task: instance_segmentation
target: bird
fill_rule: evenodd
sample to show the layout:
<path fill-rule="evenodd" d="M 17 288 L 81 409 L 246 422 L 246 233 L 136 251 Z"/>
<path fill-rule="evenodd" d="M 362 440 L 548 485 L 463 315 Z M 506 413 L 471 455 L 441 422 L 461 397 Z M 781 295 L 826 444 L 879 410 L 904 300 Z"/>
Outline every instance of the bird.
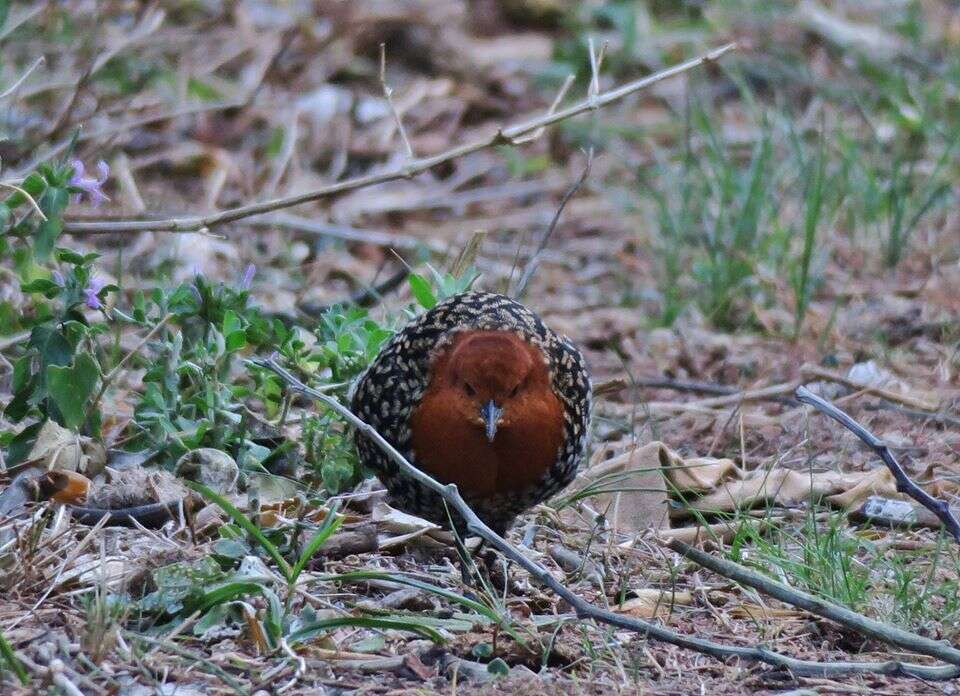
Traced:
<path fill-rule="evenodd" d="M 574 478 L 587 446 L 592 399 L 591 381 L 583 356 L 571 340 L 550 330 L 535 312 L 505 295 L 470 290 L 445 299 L 417 317 L 392 336 L 354 384 L 350 398 L 351 410 L 380 434 L 414 466 L 444 484 L 454 483 L 467 504 L 490 529 L 503 536 L 520 514 L 564 489 Z M 359 428 L 354 435 L 360 462 L 383 482 L 393 507 L 428 520 L 466 536 L 466 521 L 443 503 L 441 496 L 408 476 Z"/>

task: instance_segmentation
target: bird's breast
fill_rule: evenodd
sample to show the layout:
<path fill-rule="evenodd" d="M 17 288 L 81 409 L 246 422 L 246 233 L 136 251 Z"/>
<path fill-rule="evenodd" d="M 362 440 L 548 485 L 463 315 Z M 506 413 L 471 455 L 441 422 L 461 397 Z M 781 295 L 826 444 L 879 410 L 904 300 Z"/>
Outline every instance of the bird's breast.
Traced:
<path fill-rule="evenodd" d="M 546 390 L 509 405 L 505 411 L 503 424 L 498 428 L 494 442 L 489 441 L 482 426 L 459 414 L 443 390 L 427 390 L 411 417 L 411 430 L 415 464 L 443 483 L 453 483 L 468 497 L 480 498 L 500 494 L 518 493 L 534 486 L 557 461 L 564 434 L 562 405 L 552 391 Z"/>

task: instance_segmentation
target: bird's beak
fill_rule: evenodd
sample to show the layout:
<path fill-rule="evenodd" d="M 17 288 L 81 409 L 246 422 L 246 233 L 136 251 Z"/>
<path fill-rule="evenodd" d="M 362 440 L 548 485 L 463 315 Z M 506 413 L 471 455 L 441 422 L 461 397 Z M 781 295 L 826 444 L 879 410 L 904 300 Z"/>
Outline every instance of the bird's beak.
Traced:
<path fill-rule="evenodd" d="M 502 408 L 497 405 L 491 398 L 481 409 L 481 415 L 485 425 L 487 438 L 489 442 L 493 442 L 496 434 L 498 423 L 502 414 Z"/>

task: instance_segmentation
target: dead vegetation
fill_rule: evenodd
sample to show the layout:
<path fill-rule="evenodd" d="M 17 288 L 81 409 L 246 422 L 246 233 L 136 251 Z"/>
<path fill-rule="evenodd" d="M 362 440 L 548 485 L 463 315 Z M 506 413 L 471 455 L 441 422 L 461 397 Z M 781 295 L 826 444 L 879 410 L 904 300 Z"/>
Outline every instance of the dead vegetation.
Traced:
<path fill-rule="evenodd" d="M 445 533 L 385 506 L 375 482 L 361 481 L 341 417 L 282 390 L 280 382 L 244 360 L 272 354 L 311 385 L 337 396 L 406 313 L 468 285 L 525 292 L 525 301 L 585 350 L 599 393 L 590 466 L 570 489 L 511 531 L 508 541 L 575 597 L 613 614 L 742 651 L 761 650 L 815 662 L 912 663 L 942 679 L 929 647 L 950 663 L 960 621 L 960 554 L 938 520 L 898 492 L 887 468 L 854 435 L 793 399 L 800 383 L 834 401 L 886 442 L 911 476 L 936 498 L 952 502 L 958 489 L 958 384 L 957 62 L 960 16 L 947 2 L 740 4 L 720 9 L 692 3 L 417 2 L 12 4 L 0 29 L 0 152 L 5 199 L 0 207 L 0 392 L 3 453 L 0 504 L 0 635 L 11 648 L 0 675 L 5 694 L 55 688 L 64 693 L 403 693 L 610 693 L 943 692 L 953 686 L 898 676 L 805 673 L 735 657 L 722 660 L 577 617 L 575 607 L 516 565 L 492 559 L 481 588 L 464 588 Z M 860 625 L 787 602 L 730 571 L 729 564 L 922 640 L 890 647 Z M 82 474 L 95 486 L 81 503 L 40 502 L 26 480 L 45 470 Z M 607 103 L 602 95 L 731 42 L 738 51 Z M 177 471 L 195 490 L 174 492 L 152 477 L 118 490 L 102 470 Z M 84 511 L 145 506 L 158 515 L 124 528 Z M 537 253 L 565 195 L 583 172 L 592 147 L 590 172 Z M 708 566 L 683 544 L 698 544 L 723 565 Z"/>

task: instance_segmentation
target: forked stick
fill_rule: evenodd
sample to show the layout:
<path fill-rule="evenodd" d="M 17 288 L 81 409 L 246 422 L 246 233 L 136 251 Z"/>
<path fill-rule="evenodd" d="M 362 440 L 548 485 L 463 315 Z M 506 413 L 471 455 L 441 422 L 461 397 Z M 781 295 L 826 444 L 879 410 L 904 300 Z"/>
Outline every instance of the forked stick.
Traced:
<path fill-rule="evenodd" d="M 852 432 L 875 452 L 894 475 L 897 491 L 906 494 L 934 513 L 942 522 L 947 530 L 953 535 L 956 541 L 960 544 L 960 524 L 945 501 L 936 499 L 911 480 L 888 447 L 883 441 L 857 422 L 845 412 L 828 401 L 816 395 L 806 387 L 801 385 L 795 391 L 796 398 L 803 403 L 812 406 L 822 413 L 832 418 Z"/>

